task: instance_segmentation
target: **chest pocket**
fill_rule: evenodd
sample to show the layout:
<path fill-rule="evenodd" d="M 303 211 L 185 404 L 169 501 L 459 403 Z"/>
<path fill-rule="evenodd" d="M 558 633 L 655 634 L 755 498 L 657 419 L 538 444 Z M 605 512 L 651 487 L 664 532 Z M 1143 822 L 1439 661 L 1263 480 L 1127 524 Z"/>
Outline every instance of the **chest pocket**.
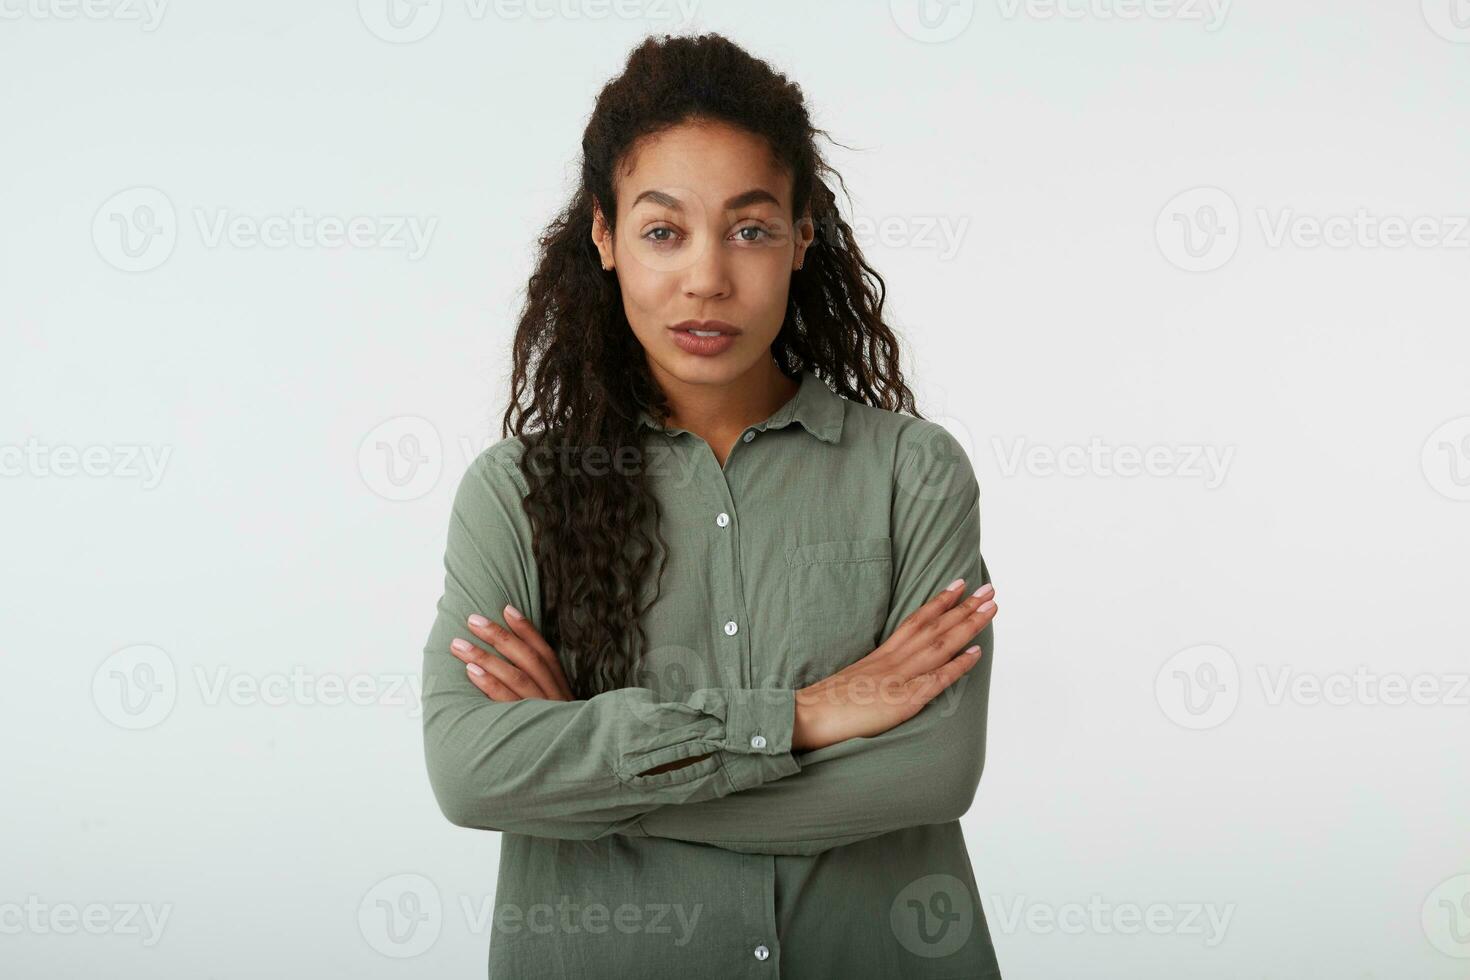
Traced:
<path fill-rule="evenodd" d="M 881 641 L 881 632 L 887 618 L 892 578 L 892 541 L 887 537 L 814 542 L 788 547 L 784 558 L 787 582 L 789 655 L 796 677 L 804 683 L 813 683 L 868 655 Z"/>

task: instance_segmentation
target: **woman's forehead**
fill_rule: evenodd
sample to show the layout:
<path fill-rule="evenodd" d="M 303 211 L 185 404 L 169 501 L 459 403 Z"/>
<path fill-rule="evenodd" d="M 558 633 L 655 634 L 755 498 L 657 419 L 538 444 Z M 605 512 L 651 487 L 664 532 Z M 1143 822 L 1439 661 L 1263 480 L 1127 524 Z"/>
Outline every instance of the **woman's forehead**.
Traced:
<path fill-rule="evenodd" d="M 618 168 L 618 193 L 630 209 L 640 199 L 670 209 L 694 196 L 704 206 L 723 207 L 738 197 L 746 198 L 733 206 L 760 204 L 760 195 L 751 193 L 761 191 L 785 204 L 790 192 L 790 180 L 777 165 L 765 140 L 738 128 L 716 123 L 685 123 L 645 138 L 627 154 L 623 167 Z"/>

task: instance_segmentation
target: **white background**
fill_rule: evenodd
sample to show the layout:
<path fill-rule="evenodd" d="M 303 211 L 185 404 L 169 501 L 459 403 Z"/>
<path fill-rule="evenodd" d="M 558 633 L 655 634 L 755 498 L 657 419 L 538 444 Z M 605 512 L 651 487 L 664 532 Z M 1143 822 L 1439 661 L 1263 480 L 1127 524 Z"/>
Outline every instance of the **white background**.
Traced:
<path fill-rule="evenodd" d="M 445 822 L 427 787 L 414 685 L 440 586 L 449 501 L 469 458 L 499 436 L 510 335 L 537 233 L 566 197 L 591 99 L 645 32 L 721 30 L 800 82 L 853 196 L 847 206 L 884 278 L 922 411 L 964 437 L 982 482 L 984 549 L 999 597 L 987 770 L 964 827 L 1000 962 L 1007 978 L 1453 978 L 1470 972 L 1469 695 L 1465 621 L 1470 524 L 1470 345 L 1465 298 L 1470 247 L 1470 7 L 1447 0 L 1262 2 L 958 2 L 921 21 L 906 2 L 700 2 L 686 21 L 673 0 L 599 5 L 432 0 L 393 27 L 384 0 L 71 6 L 63 0 L 0 0 L 0 324 L 3 834 L 0 862 L 0 973 L 18 977 L 483 976 L 499 838 Z M 306 233 L 272 245 L 249 236 L 298 210 Z M 1154 448 L 1152 473 L 1121 472 L 1113 453 Z M 359 243 L 330 247 L 331 222 L 364 221 Z M 356 703 L 331 703 L 334 683 L 358 685 Z M 396 220 L 428 232 L 417 249 Z"/>

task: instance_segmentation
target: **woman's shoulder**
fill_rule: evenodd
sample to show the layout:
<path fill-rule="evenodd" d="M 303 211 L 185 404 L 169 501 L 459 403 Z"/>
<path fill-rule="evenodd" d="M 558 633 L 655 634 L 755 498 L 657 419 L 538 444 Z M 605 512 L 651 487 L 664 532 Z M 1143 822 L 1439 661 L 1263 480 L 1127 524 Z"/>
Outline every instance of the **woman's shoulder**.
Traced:
<path fill-rule="evenodd" d="M 518 464 L 526 449 L 526 442 L 523 436 L 512 435 L 500 439 L 488 445 L 481 453 L 479 459 L 496 465 Z"/>
<path fill-rule="evenodd" d="M 850 434 L 855 444 L 866 445 L 877 450 L 890 461 L 896 478 L 907 468 L 923 464 L 924 460 L 948 460 L 973 472 L 970 460 L 972 437 L 968 427 L 962 420 L 943 415 L 932 418 L 925 418 L 855 402 L 847 401 L 843 436 L 845 441 Z"/>
<path fill-rule="evenodd" d="M 526 449 L 524 438 L 520 436 L 507 436 L 489 444 L 471 461 L 461 481 L 461 488 L 472 487 L 479 489 L 513 489 L 523 495 L 529 492 L 529 488 L 520 469 L 520 461 Z"/>

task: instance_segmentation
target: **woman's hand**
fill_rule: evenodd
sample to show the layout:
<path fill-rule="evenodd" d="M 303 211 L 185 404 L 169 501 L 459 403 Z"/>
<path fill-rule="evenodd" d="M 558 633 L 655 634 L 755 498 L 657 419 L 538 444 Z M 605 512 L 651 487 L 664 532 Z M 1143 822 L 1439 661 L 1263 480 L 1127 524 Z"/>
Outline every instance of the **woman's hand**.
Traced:
<path fill-rule="evenodd" d="M 886 641 L 869 655 L 825 679 L 797 691 L 792 751 L 807 751 L 855 737 L 869 737 L 889 730 L 912 716 L 976 664 L 981 656 L 978 643 L 955 655 L 960 646 L 990 624 L 996 612 L 993 588 L 987 584 L 960 602 L 964 582 L 960 580 L 909 615 Z"/>
<path fill-rule="evenodd" d="M 450 643 L 451 652 L 465 663 L 469 680 L 487 696 L 498 701 L 515 701 L 524 699 L 573 700 L 556 654 L 530 622 L 512 606 L 507 605 L 503 611 L 508 628 L 477 614 L 468 617 L 468 630 L 494 652 L 489 652 L 464 639 L 457 638 Z"/>

